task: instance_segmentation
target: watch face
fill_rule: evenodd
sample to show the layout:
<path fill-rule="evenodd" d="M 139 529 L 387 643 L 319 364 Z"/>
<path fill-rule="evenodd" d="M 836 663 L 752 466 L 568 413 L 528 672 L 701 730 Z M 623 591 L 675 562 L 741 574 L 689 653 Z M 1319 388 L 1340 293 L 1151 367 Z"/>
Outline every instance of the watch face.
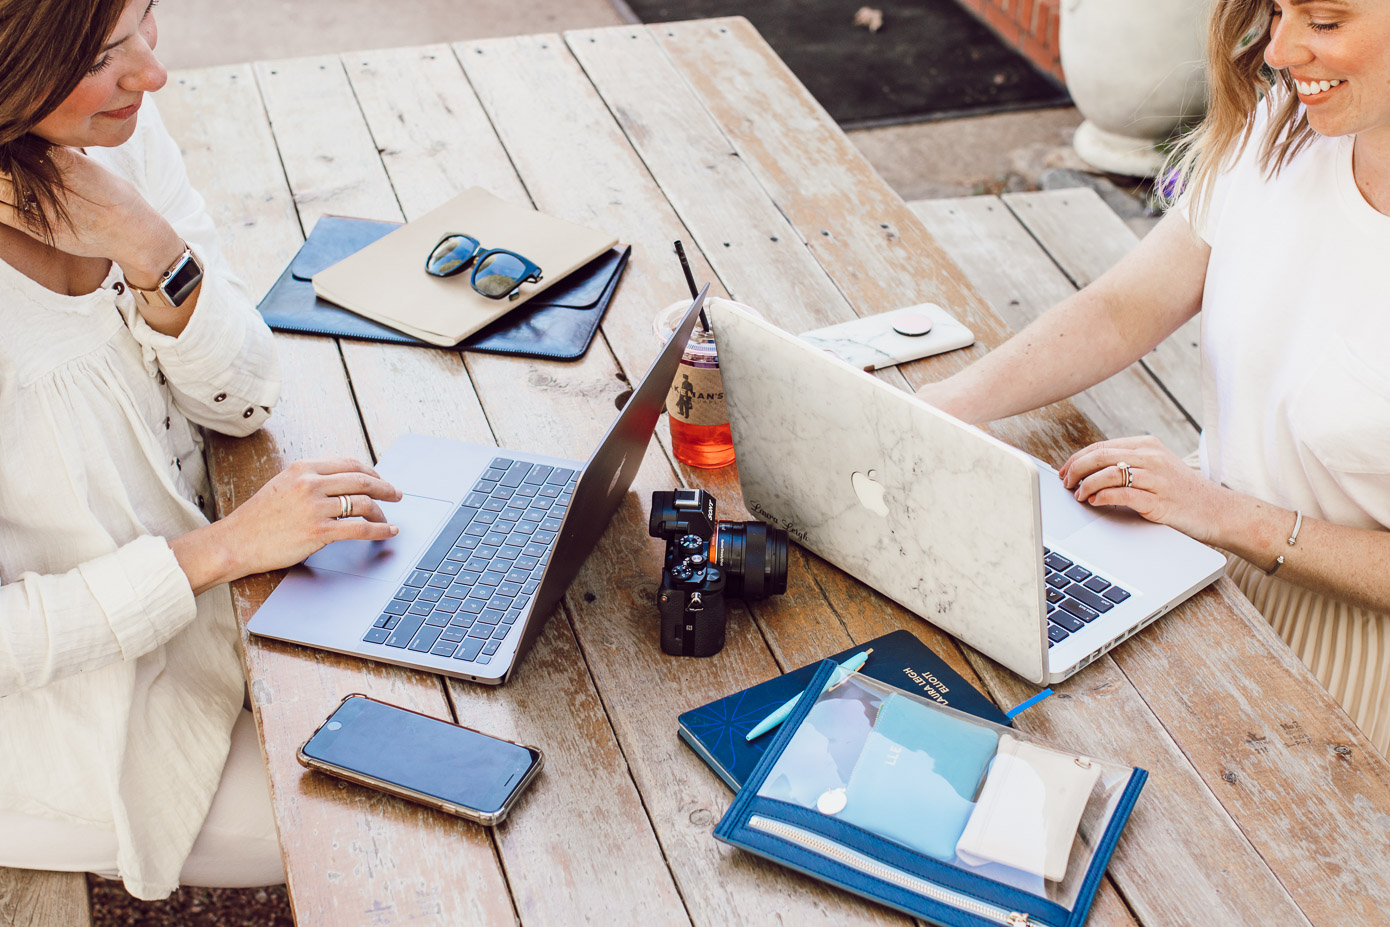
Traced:
<path fill-rule="evenodd" d="M 202 269 L 190 253 L 169 278 L 161 286 L 167 298 L 176 306 L 181 305 L 188 297 L 202 279 Z"/>

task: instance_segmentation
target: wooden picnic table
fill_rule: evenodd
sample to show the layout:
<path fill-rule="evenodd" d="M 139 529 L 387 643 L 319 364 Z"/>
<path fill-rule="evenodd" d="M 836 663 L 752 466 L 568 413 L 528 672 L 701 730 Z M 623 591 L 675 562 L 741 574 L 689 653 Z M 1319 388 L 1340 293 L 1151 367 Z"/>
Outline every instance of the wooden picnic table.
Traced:
<path fill-rule="evenodd" d="M 232 510 L 282 467 L 301 457 L 340 453 L 373 460 L 404 432 L 418 432 L 584 459 L 613 418 L 616 399 L 656 354 L 651 316 L 687 291 L 670 242 L 684 238 L 696 277 L 795 332 L 926 300 L 946 306 L 978 333 L 977 345 L 885 374 L 904 389 L 960 370 L 1010 333 L 979 290 L 1008 283 L 1020 268 L 977 259 L 978 289 L 743 18 L 731 18 L 294 59 L 175 73 L 157 101 L 221 230 L 232 261 L 258 295 L 267 289 L 322 214 L 409 221 L 472 184 L 631 242 L 634 256 L 593 346 L 581 361 L 554 362 L 296 335 L 279 335 L 284 397 L 267 427 L 249 439 L 213 439 L 208 447 L 222 513 Z M 910 629 L 1003 707 L 1023 701 L 1034 688 L 812 555 L 794 547 L 787 595 L 731 608 L 728 644 L 714 659 L 679 659 L 660 653 L 655 599 L 662 546 L 646 532 L 650 492 L 688 484 L 712 490 L 725 518 L 745 518 L 734 468 L 706 472 L 673 465 L 664 423 L 628 497 L 512 683 L 496 689 L 244 635 L 245 666 L 268 767 L 295 915 L 300 924 L 908 924 L 911 919 L 718 844 L 710 834 L 732 795 L 675 735 L 679 712 L 899 627 Z M 1390 769 L 1313 678 L 1226 579 L 1068 681 L 1017 726 L 1152 773 L 1092 911 L 1092 925 L 1371 924 L 1390 911 Z M 358 691 L 544 749 L 547 768 L 506 823 L 491 830 L 302 770 L 294 751 L 343 695 Z M 1055 463 L 1101 434 L 1071 403 L 996 424 L 996 435 Z M 1178 396 L 1135 381 L 1156 405 L 1157 428 L 1192 429 Z M 233 589 L 243 623 L 270 592 L 278 574 L 240 580 Z M 1009 237 L 1004 230 L 950 242 L 966 259 Z M 1000 199 L 980 204 L 1019 231 Z M 938 213 L 948 235 L 958 212 Z"/>

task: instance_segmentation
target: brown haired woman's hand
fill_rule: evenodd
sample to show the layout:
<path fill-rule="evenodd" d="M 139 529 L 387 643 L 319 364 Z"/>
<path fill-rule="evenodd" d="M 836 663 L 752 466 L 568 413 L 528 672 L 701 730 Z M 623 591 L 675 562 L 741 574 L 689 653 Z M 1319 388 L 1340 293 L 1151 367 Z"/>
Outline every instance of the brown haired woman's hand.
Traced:
<path fill-rule="evenodd" d="M 221 520 L 169 542 L 196 593 L 235 578 L 295 565 L 331 542 L 341 540 L 386 540 L 399 532 L 386 518 L 377 501 L 399 501 L 403 495 L 368 466 L 349 457 L 297 461 L 275 476 L 243 504 Z M 344 518 L 342 496 L 347 496 L 349 516 Z"/>
<path fill-rule="evenodd" d="M 69 223 L 54 222 L 54 248 L 79 257 L 105 258 L 116 262 L 133 285 L 153 289 L 162 274 L 183 250 L 183 242 L 173 228 L 139 193 L 133 185 L 75 149 L 53 147 L 48 154 L 62 174 L 67 190 L 59 199 L 68 214 Z M 24 218 L 24 204 L 18 204 L 9 180 L 0 174 L 0 222 L 37 238 L 37 234 Z"/>

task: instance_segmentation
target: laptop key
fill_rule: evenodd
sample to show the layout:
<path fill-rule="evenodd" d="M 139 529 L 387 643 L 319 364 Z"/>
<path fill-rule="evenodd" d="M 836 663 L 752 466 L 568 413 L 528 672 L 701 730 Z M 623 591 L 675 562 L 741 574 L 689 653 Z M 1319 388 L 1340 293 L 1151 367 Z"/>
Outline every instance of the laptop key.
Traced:
<path fill-rule="evenodd" d="M 407 602 L 413 601 L 419 594 L 419 588 L 410 586 L 402 586 L 396 593 L 393 598 Z"/>
<path fill-rule="evenodd" d="M 1049 603 L 1056 603 L 1061 601 L 1066 595 L 1058 589 L 1049 587 L 1046 593 L 1046 598 Z"/>
<path fill-rule="evenodd" d="M 1097 575 L 1093 575 L 1090 579 L 1086 580 L 1082 585 L 1089 590 L 1096 593 L 1101 593 L 1111 585 L 1108 581 Z"/>
<path fill-rule="evenodd" d="M 448 613 L 436 611 L 426 617 L 425 622 L 427 626 L 442 628 L 447 626 L 450 617 Z"/>
<path fill-rule="evenodd" d="M 492 626 L 490 625 L 479 623 L 470 628 L 468 635 L 468 639 L 488 640 L 491 636 Z"/>
<path fill-rule="evenodd" d="M 420 591 L 418 601 L 429 602 L 438 602 L 444 595 L 445 591 L 442 587 L 430 586 Z"/>
<path fill-rule="evenodd" d="M 507 571 L 505 578 L 508 582 L 515 583 L 523 583 L 530 578 L 530 570 L 515 567 Z"/>
<path fill-rule="evenodd" d="M 543 484 L 553 471 L 553 467 L 541 465 L 537 465 L 526 477 L 523 482 L 533 484 Z"/>
<path fill-rule="evenodd" d="M 430 577 L 430 573 L 418 570 L 415 570 L 407 579 L 404 584 L 413 587 L 424 587 Z"/>
<path fill-rule="evenodd" d="M 480 613 L 486 606 L 487 599 L 471 597 L 466 599 L 461 607 L 460 611 L 472 614 Z"/>
<path fill-rule="evenodd" d="M 507 499 L 492 496 L 481 506 L 483 512 L 495 514 L 505 510 Z"/>
<path fill-rule="evenodd" d="M 1061 588 L 1070 585 L 1070 581 L 1063 575 L 1059 573 L 1049 575 L 1046 580 L 1048 585 L 1055 588 Z"/>
<path fill-rule="evenodd" d="M 474 557 L 465 563 L 465 568 L 469 573 L 473 573 L 479 575 L 490 567 L 490 560 L 479 557 Z M 466 575 L 461 573 L 460 575 Z"/>
<path fill-rule="evenodd" d="M 1114 607 L 1114 604 L 1081 585 L 1074 584 L 1066 589 L 1066 594 L 1094 610 L 1103 613 L 1108 611 Z"/>
<path fill-rule="evenodd" d="M 389 636 L 390 632 L 383 628 L 374 627 L 368 630 L 364 636 L 362 641 L 374 643 L 384 643 Z"/>
<path fill-rule="evenodd" d="M 477 621 L 489 625 L 498 625 L 504 616 L 504 612 L 498 609 L 491 608 L 487 608 L 478 616 Z"/>
<path fill-rule="evenodd" d="M 561 495 L 562 487 L 555 485 L 548 485 L 541 488 L 538 494 L 545 497 L 554 499 Z"/>
<path fill-rule="evenodd" d="M 1065 576 L 1077 582 L 1081 582 L 1087 579 L 1092 575 L 1091 572 L 1080 566 L 1075 565 L 1063 572 Z"/>
<path fill-rule="evenodd" d="M 483 653 L 489 656 L 495 654 L 500 647 L 502 641 L 498 640 L 492 640 L 484 644 L 483 649 Z"/>
<path fill-rule="evenodd" d="M 374 628 L 385 628 L 395 615 L 388 613 L 383 613 L 374 623 Z"/>
<path fill-rule="evenodd" d="M 452 577 L 446 574 L 439 574 L 431 577 L 426 586 L 442 589 L 446 589 L 452 582 Z"/>
<path fill-rule="evenodd" d="M 436 610 L 451 614 L 457 612 L 462 604 L 462 599 L 451 597 L 445 597 L 436 605 Z"/>
<path fill-rule="evenodd" d="M 415 652 L 428 652 L 436 643 L 443 628 L 426 625 L 421 628 L 409 645 L 408 649 Z"/>
<path fill-rule="evenodd" d="M 484 644 L 484 640 L 469 638 L 464 641 L 454 655 L 454 659 L 473 661 L 479 654 Z"/>
<path fill-rule="evenodd" d="M 405 614 L 410 606 L 409 602 L 398 599 L 394 599 L 384 607 L 384 613 L 395 615 Z"/>
<path fill-rule="evenodd" d="M 1058 643 L 1070 636 L 1068 632 L 1062 628 L 1056 625 L 1050 625 L 1048 631 L 1049 640 L 1053 643 Z"/>
<path fill-rule="evenodd" d="M 507 635 L 511 629 L 510 625 L 499 623 L 494 630 L 492 635 L 493 641 L 499 641 Z"/>
<path fill-rule="evenodd" d="M 547 546 L 539 543 L 531 542 L 526 545 L 523 549 L 523 555 L 538 558 L 546 554 L 548 550 Z"/>
<path fill-rule="evenodd" d="M 1107 599 L 1118 604 L 1123 602 L 1130 597 L 1130 593 L 1119 587 L 1113 585 L 1104 591 L 1103 596 Z"/>
<path fill-rule="evenodd" d="M 466 496 L 462 504 L 465 507 L 472 509 L 480 508 L 489 499 L 486 493 L 475 491 Z"/>
<path fill-rule="evenodd" d="M 1060 604 L 1060 610 L 1052 617 L 1069 630 L 1077 630 L 1061 619 L 1063 611 L 1087 623 L 1099 617 L 1098 613 L 1085 605 L 1069 597 Z"/>
<path fill-rule="evenodd" d="M 433 604 L 425 601 L 417 601 L 408 607 L 408 614 L 422 617 L 430 614 L 433 609 Z"/>
<path fill-rule="evenodd" d="M 1067 569 L 1073 566 L 1073 562 L 1057 553 L 1048 552 L 1044 559 L 1045 564 L 1053 570 L 1062 571 Z"/>
<path fill-rule="evenodd" d="M 518 560 L 521 556 L 522 552 L 522 548 L 518 545 L 507 544 L 500 549 L 497 555 L 497 559 L 512 561 Z"/>
<path fill-rule="evenodd" d="M 431 654 L 446 657 L 452 656 L 457 646 L 456 643 L 440 640 L 430 651 Z"/>
<path fill-rule="evenodd" d="M 514 487 L 520 485 L 527 474 L 532 468 L 532 464 L 521 461 L 516 461 L 511 464 L 506 474 L 501 481 L 502 486 Z"/>
<path fill-rule="evenodd" d="M 457 575 L 462 569 L 464 563 L 454 560 L 446 560 L 438 566 L 438 574 L 451 575 Z"/>
<path fill-rule="evenodd" d="M 478 538 L 484 537 L 490 530 L 491 526 L 479 523 L 477 524 L 472 524 L 463 532 L 466 536 Z"/>
<path fill-rule="evenodd" d="M 499 515 L 499 520 L 497 524 L 500 526 L 518 521 L 521 518 L 522 510 L 513 508 L 506 508 Z"/>
<path fill-rule="evenodd" d="M 405 616 L 384 643 L 389 647 L 405 648 L 424 622 L 424 616 Z"/>
<path fill-rule="evenodd" d="M 488 467 L 492 469 L 499 469 L 503 474 L 513 461 L 509 458 L 498 456 L 500 457 L 493 458 Z"/>
<path fill-rule="evenodd" d="M 505 574 L 494 570 L 490 570 L 483 573 L 478 582 L 479 585 L 495 587 L 505 580 Z"/>
<path fill-rule="evenodd" d="M 1054 622 L 1070 632 L 1078 631 L 1084 627 L 1084 623 L 1080 620 L 1064 611 L 1060 610 L 1051 616 L 1050 621 Z"/>
<path fill-rule="evenodd" d="M 571 469 L 561 468 L 557 468 L 550 476 L 547 480 L 547 484 L 566 484 L 570 479 L 576 475 L 576 471 Z"/>
<path fill-rule="evenodd" d="M 561 526 L 561 520 L 553 517 L 548 517 L 541 522 L 541 528 L 548 531 L 558 531 Z"/>
<path fill-rule="evenodd" d="M 485 509 L 477 513 L 474 519 L 474 523 L 491 525 L 496 522 L 498 517 L 497 512 Z"/>
<path fill-rule="evenodd" d="M 481 654 L 476 658 L 475 662 L 481 665 L 485 665 L 491 662 L 491 656 L 485 654 Z"/>
<path fill-rule="evenodd" d="M 507 532 L 492 531 L 484 536 L 483 543 L 495 547 L 500 547 L 507 541 Z"/>
<path fill-rule="evenodd" d="M 441 641 L 448 641 L 457 643 L 465 638 L 467 633 L 466 629 L 455 625 L 451 624 L 441 631 L 440 638 Z"/>

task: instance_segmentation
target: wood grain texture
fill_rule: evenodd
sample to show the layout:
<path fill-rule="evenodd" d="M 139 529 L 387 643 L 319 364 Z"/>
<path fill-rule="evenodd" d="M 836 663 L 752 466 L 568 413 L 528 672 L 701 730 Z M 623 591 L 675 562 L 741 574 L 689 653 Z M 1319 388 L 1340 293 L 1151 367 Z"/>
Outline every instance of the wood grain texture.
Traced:
<path fill-rule="evenodd" d="M 1002 199 L 1077 287 L 1085 287 L 1137 245 L 1138 239 L 1128 227 L 1091 189 L 1081 188 L 1022 194 L 1005 194 Z M 1200 370 L 1200 316 L 1187 322 L 1140 360 L 1163 385 L 1192 420 L 1200 425 L 1202 418 L 1202 396 Z"/>
<path fill-rule="evenodd" d="M 502 737 L 542 747 L 548 767 L 508 822 L 494 832 L 522 922 L 555 923 L 577 920 L 600 922 L 690 923 L 563 610 L 558 610 L 516 677 L 502 690 L 450 680 L 449 691 L 460 722 Z M 377 374 L 381 354 L 368 344 L 346 355 L 372 443 L 383 447 L 405 432 L 420 432 L 493 444 L 493 430 L 508 447 L 562 454 L 570 453 L 547 440 L 545 421 L 557 414 L 593 418 L 593 400 L 615 415 L 607 386 L 621 387 L 601 346 L 579 365 L 466 354 L 467 370 L 456 353 L 409 347 L 403 353 L 423 361 L 386 377 Z M 447 47 L 343 56 L 353 87 L 407 218 L 413 218 L 470 185 L 481 185 L 516 203 L 531 204 L 452 52 Z M 563 411 L 540 401 L 517 402 L 519 384 L 531 381 L 550 382 L 591 366 L 605 381 L 598 390 L 568 384 L 559 393 L 576 401 Z M 485 421 L 468 371 L 482 368 L 484 382 L 498 384 Z M 587 457 L 587 448 L 575 448 L 573 456 Z M 539 414 L 541 422 L 530 422 L 527 411 Z"/>
<path fill-rule="evenodd" d="M 271 777 L 271 788 L 292 897 L 300 924 L 388 924 L 455 911 L 479 922 L 512 921 L 514 914 L 489 836 L 483 828 L 303 770 L 294 758 L 298 746 L 346 693 L 357 691 L 440 717 L 451 715 L 437 678 L 242 635 L 247 672 Z M 275 147 L 263 144 L 271 135 L 254 83 L 241 72 L 214 71 L 176 75 L 159 100 L 172 134 L 182 139 L 191 175 L 225 229 L 233 230 L 233 258 L 242 260 L 251 279 L 272 280 L 302 238 Z M 280 406 L 264 430 L 246 439 L 212 441 L 208 452 L 221 512 L 231 511 L 287 463 L 301 457 L 340 454 L 369 458 L 351 391 L 334 341 L 303 336 L 278 337 L 284 386 Z M 252 577 L 234 584 L 234 598 L 242 621 L 251 615 L 278 581 L 278 574 Z M 234 169 L 221 170 L 221 159 L 225 152 L 246 152 Z M 439 881 L 437 872 L 457 870 L 457 878 Z M 237 118 L 206 118 L 221 111 Z M 280 113 L 282 128 L 295 122 Z"/>
<path fill-rule="evenodd" d="M 779 672 L 756 628 L 741 614 L 735 614 L 724 651 L 709 660 L 685 660 L 660 654 L 654 594 L 659 580 L 661 546 L 646 534 L 649 493 L 679 484 L 659 446 L 651 445 L 633 488 L 564 600 L 581 647 L 692 920 L 703 924 L 788 922 L 827 923 L 903 923 L 903 918 L 719 846 L 708 833 L 730 800 L 726 789 L 673 734 L 678 713 Z M 457 43 L 455 51 L 539 209 L 608 230 L 634 245 L 633 260 L 602 327 L 621 363 L 597 344 L 579 364 L 524 363 L 498 358 L 470 358 L 470 369 L 502 443 L 550 448 L 552 452 L 585 457 L 613 418 L 617 395 L 646 367 L 658 346 L 650 326 L 653 313 L 686 293 L 681 273 L 669 246 L 683 230 L 662 190 L 650 178 L 609 111 L 557 36 Z M 709 279 L 700 249 L 690 249 L 697 279 Z M 520 383 L 534 396 L 529 402 L 504 405 Z"/>
<path fill-rule="evenodd" d="M 997 196 L 979 196 L 915 202 L 908 204 L 994 310 L 1015 330 L 1020 330 L 1052 306 L 1075 293 L 1076 288 Z M 1156 436 L 1181 456 L 1195 449 L 1199 432 L 1143 366 L 1137 363 L 1070 400 L 1107 438 L 1146 433 Z M 1080 225 L 1076 234 L 1089 234 L 1090 226 Z"/>
<path fill-rule="evenodd" d="M 90 927 L 92 921 L 85 873 L 49 872 L 0 868 L 0 927 Z"/>

